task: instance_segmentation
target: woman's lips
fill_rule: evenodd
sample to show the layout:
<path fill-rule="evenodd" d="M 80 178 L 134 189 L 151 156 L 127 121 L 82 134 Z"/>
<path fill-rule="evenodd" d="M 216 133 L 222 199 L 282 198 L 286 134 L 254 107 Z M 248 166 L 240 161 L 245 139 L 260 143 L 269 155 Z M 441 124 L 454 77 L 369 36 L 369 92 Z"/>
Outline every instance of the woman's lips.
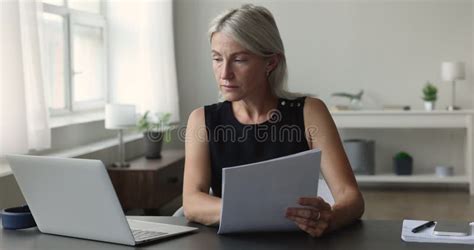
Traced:
<path fill-rule="evenodd" d="M 222 85 L 220 86 L 226 90 L 234 90 L 238 88 L 238 86 L 234 85 Z"/>

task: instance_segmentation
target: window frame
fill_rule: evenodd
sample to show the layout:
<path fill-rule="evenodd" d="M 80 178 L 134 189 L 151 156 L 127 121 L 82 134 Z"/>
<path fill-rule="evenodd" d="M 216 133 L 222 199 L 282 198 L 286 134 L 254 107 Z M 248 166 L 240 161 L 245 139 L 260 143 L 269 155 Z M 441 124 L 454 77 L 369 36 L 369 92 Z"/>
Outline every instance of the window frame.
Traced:
<path fill-rule="evenodd" d="M 74 115 L 75 113 L 99 111 L 103 112 L 105 105 L 109 99 L 108 66 L 108 52 L 109 48 L 108 37 L 108 29 L 105 15 L 106 11 L 106 3 L 103 1 L 100 2 L 100 9 L 99 13 L 88 12 L 69 8 L 68 4 L 69 0 L 64 0 L 63 6 L 55 5 L 43 2 L 42 3 L 44 13 L 58 15 L 63 18 L 65 51 L 64 56 L 64 64 L 65 100 L 65 108 L 57 109 L 48 107 L 51 117 L 56 117 L 68 115 Z M 103 94 L 102 98 L 97 100 L 83 101 L 79 102 L 73 100 L 74 92 L 74 73 L 73 32 L 73 25 L 83 25 L 101 29 L 103 38 L 103 63 L 102 72 L 103 80 L 102 88 Z"/>

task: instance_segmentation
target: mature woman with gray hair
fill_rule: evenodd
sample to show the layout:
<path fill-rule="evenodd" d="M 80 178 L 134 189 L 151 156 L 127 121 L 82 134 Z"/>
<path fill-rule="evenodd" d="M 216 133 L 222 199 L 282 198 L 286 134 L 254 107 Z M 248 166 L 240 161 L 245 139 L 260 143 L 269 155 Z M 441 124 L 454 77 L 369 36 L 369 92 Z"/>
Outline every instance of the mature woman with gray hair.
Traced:
<path fill-rule="evenodd" d="M 286 90 L 287 68 L 284 47 L 275 21 L 272 15 L 266 8 L 252 5 L 244 5 L 239 8 L 226 11 L 211 22 L 209 33 L 213 70 L 220 93 L 224 101 L 196 109 L 190 114 L 186 134 L 186 152 L 183 194 L 183 204 L 185 216 L 190 220 L 207 225 L 219 224 L 221 209 L 221 198 L 222 168 L 262 161 L 288 155 L 315 148 L 322 149 L 321 170 L 335 199 L 334 206 L 330 205 L 320 197 L 295 197 L 301 207 L 291 207 L 283 214 L 311 236 L 316 237 L 344 226 L 360 218 L 364 210 L 364 202 L 341 143 L 339 135 L 328 109 L 321 100 L 291 93 Z M 258 137 L 256 131 L 263 127 L 268 131 L 277 131 L 286 126 L 297 127 L 301 136 L 277 136 Z M 223 127 L 232 128 L 232 135 L 218 132 Z M 208 194 L 211 187 L 213 194 Z"/>

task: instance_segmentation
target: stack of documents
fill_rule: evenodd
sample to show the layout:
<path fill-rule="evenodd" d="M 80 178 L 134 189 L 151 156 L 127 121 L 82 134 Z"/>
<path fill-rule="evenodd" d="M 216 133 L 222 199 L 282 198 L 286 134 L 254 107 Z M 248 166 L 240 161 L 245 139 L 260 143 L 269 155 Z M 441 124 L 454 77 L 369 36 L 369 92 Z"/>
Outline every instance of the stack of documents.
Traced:
<path fill-rule="evenodd" d="M 401 239 L 407 242 L 415 242 L 438 243 L 443 243 L 466 244 L 474 244 L 474 236 L 473 234 L 466 236 L 439 236 L 433 234 L 434 228 L 435 227 L 431 227 L 417 233 L 413 233 L 412 229 L 426 222 L 421 220 L 403 220 Z M 471 224 L 472 227 L 474 225 L 472 222 Z"/>
<path fill-rule="evenodd" d="M 264 231 L 279 231 L 298 230 L 296 224 L 285 217 L 286 207 L 300 207 L 297 202 L 299 197 L 308 196 L 316 197 L 317 193 L 320 167 L 321 151 L 317 150 L 309 150 L 303 152 L 266 161 L 223 169 L 222 198 L 222 210 L 218 234 L 241 232 Z"/>

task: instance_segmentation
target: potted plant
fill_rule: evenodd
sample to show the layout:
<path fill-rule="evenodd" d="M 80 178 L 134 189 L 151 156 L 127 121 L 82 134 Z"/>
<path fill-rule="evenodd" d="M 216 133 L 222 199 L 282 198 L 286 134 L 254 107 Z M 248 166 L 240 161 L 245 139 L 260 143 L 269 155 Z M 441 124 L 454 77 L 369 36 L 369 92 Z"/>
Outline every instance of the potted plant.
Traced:
<path fill-rule="evenodd" d="M 413 159 L 411 155 L 406 152 L 403 152 L 403 151 L 396 154 L 393 159 L 394 165 L 394 170 L 397 175 L 411 175 L 413 171 Z"/>
<path fill-rule="evenodd" d="M 425 86 L 422 91 L 423 91 L 423 97 L 422 97 L 424 101 L 425 110 L 430 111 L 434 110 L 435 108 L 435 102 L 437 99 L 437 87 L 432 84 L 433 83 L 427 82 L 425 85 Z"/>
<path fill-rule="evenodd" d="M 171 117 L 171 113 L 157 113 L 154 115 L 150 115 L 150 111 L 146 111 L 140 118 L 137 126 L 139 130 L 144 133 L 145 149 L 145 157 L 149 159 L 157 159 L 161 158 L 161 152 L 163 140 L 168 143 L 171 139 L 171 128 L 169 124 L 169 121 Z"/>

